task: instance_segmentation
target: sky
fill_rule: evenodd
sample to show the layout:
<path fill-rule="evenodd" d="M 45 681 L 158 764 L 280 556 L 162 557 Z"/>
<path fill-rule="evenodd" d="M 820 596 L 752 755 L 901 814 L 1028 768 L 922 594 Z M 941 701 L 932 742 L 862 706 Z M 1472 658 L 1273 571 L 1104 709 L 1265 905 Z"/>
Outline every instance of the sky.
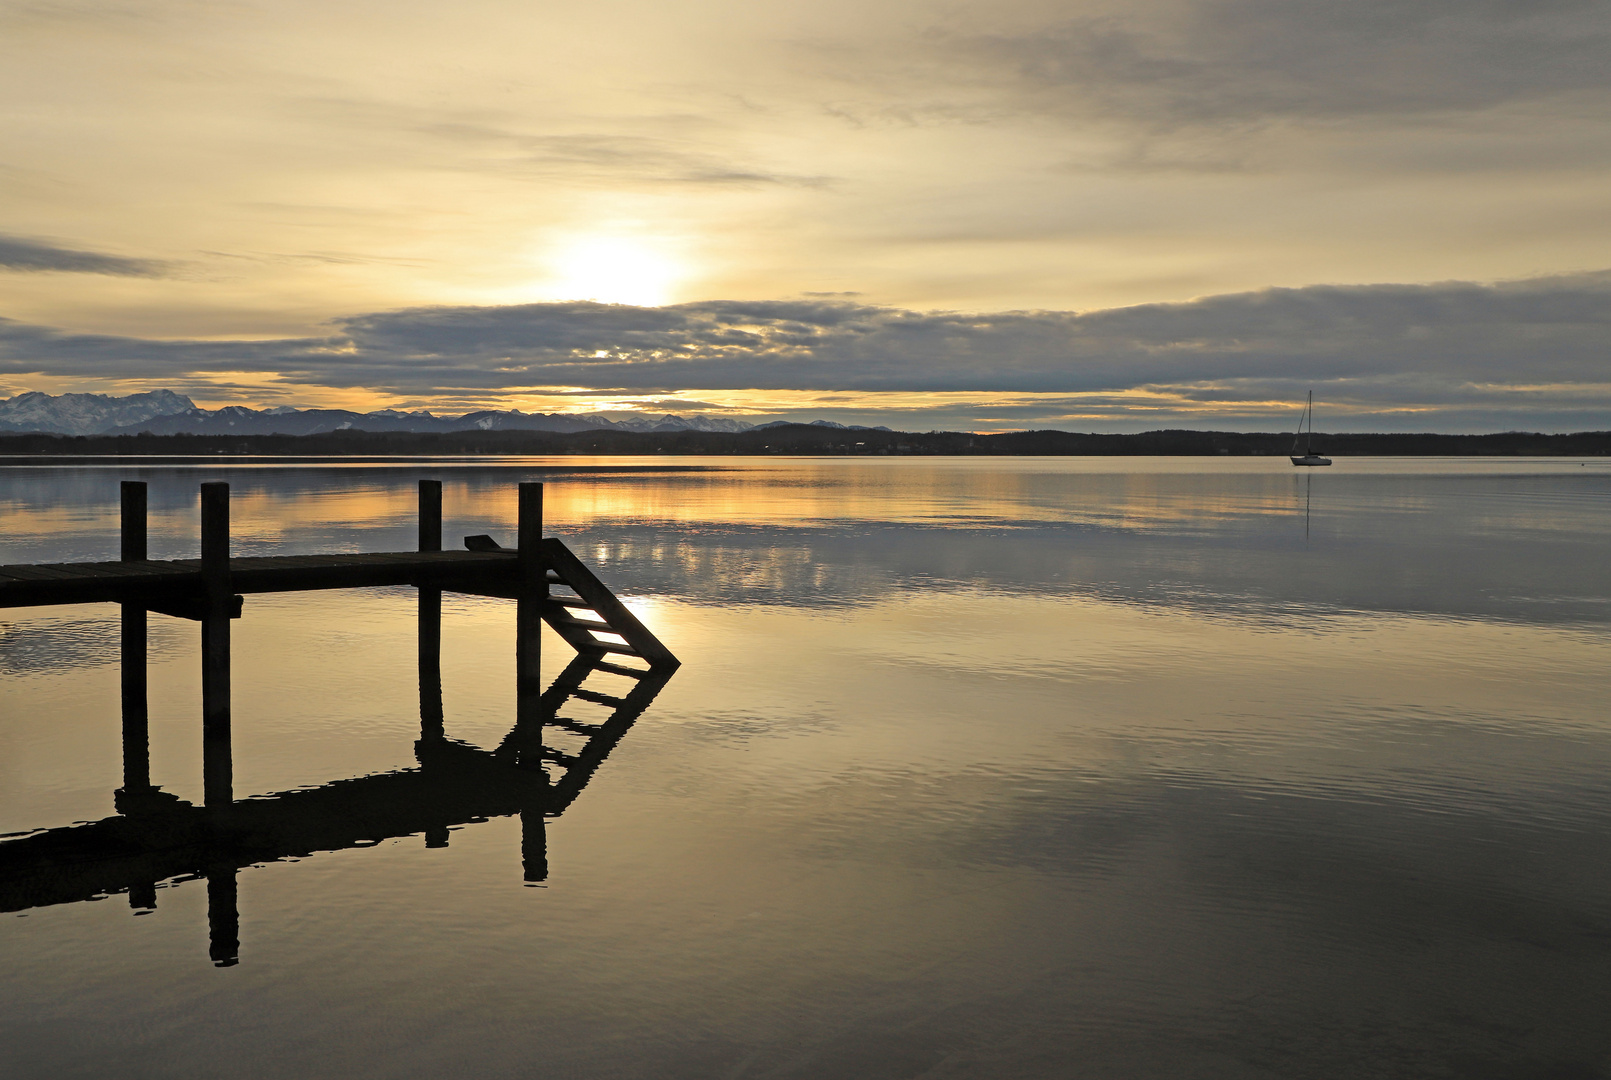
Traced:
<path fill-rule="evenodd" d="M 1611 426 L 1611 0 L 823 0 L 809 5 L 761 0 L 458 1 L 0 0 L 0 393 L 174 389 L 201 403 L 584 412 L 624 408 L 979 430 L 1037 427 L 1108 431 L 1195 427 L 1285 430 L 1313 388 L 1322 426 L 1338 430 L 1590 430 Z"/>

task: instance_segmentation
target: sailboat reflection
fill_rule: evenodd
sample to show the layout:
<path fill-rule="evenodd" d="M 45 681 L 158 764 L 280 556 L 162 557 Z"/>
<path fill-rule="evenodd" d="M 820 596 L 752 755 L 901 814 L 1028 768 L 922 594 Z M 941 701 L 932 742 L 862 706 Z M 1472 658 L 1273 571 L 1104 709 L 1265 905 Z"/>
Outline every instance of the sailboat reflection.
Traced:
<path fill-rule="evenodd" d="M 229 791 L 228 735 L 205 737 L 206 806 L 193 805 L 150 785 L 144 674 L 145 612 L 124 612 L 124 786 L 115 793 L 116 815 L 101 820 L 42 831 L 0 843 L 0 912 L 126 895 L 134 908 L 155 908 L 158 882 L 207 879 L 211 959 L 220 967 L 237 963 L 239 953 L 237 872 L 258 863 L 375 844 L 391 838 L 422 834 L 427 847 L 446 847 L 451 827 L 494 817 L 520 815 L 525 881 L 540 882 L 547 878 L 545 819 L 560 816 L 671 677 L 671 670 L 620 667 L 593 655 L 577 655 L 541 695 L 528 692 L 537 652 L 536 621 L 522 611 L 519 666 L 522 672 L 517 724 L 496 748 L 487 751 L 449 738 L 444 734 L 439 660 L 440 594 L 421 590 L 421 735 L 415 746 L 418 767 L 235 801 Z M 572 704 L 590 708 L 582 719 L 559 715 Z M 549 745 L 545 732 L 568 741 L 569 750 Z"/>

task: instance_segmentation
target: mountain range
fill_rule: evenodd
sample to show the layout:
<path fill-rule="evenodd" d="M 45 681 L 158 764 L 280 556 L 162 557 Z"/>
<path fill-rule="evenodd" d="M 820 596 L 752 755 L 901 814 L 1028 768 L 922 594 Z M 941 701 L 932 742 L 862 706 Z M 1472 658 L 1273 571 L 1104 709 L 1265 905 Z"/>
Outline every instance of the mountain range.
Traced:
<path fill-rule="evenodd" d="M 703 415 L 598 414 L 526 413 L 516 410 L 479 410 L 455 416 L 439 416 L 427 411 L 405 412 L 387 409 L 363 413 L 336 409 L 300 409 L 284 406 L 263 410 L 231 405 L 214 410 L 198 408 L 190 398 L 164 389 L 120 397 L 89 393 L 48 394 L 33 391 L 0 401 L 0 432 L 72 435 L 131 434 L 182 434 L 301 435 L 353 429 L 372 431 L 437 432 L 476 430 L 522 430 L 568 432 L 605 429 L 652 433 L 687 431 L 739 432 L 785 424 L 786 420 L 758 425 L 736 419 Z M 842 428 L 848 426 L 819 420 L 815 426 Z M 852 425 L 855 430 L 873 430 Z"/>
<path fill-rule="evenodd" d="M 77 435 L 100 434 L 126 426 L 135 426 L 155 418 L 195 410 L 195 406 L 189 398 L 165 389 L 121 397 L 86 393 L 74 393 L 55 396 L 39 392 L 24 393 L 10 399 L 0 399 L 0 432 L 42 432 Z"/>

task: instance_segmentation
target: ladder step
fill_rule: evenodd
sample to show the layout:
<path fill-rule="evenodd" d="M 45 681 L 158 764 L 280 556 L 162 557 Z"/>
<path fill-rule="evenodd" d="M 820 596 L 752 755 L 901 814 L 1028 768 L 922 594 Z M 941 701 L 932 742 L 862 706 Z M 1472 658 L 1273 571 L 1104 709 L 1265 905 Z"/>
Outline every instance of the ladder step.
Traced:
<path fill-rule="evenodd" d="M 624 699 L 622 698 L 583 689 L 572 690 L 572 696 L 582 700 L 597 704 L 613 707 L 618 707 L 624 703 Z"/>
<path fill-rule="evenodd" d="M 637 649 L 629 645 L 603 641 L 595 641 L 590 643 L 590 647 L 600 649 L 607 652 L 633 656 L 641 656 Z"/>
<path fill-rule="evenodd" d="M 580 599 L 557 597 L 550 597 L 549 602 L 557 605 L 574 609 L 578 609 L 591 611 L 594 609 L 590 605 Z"/>
<path fill-rule="evenodd" d="M 586 724 L 564 717 L 556 717 L 548 721 L 549 725 L 559 727 L 585 737 L 591 737 L 603 729 L 600 725 Z"/>
<path fill-rule="evenodd" d="M 615 634 L 619 636 L 619 632 L 615 630 L 607 623 L 599 621 L 584 620 L 573 618 L 559 621 L 559 625 L 587 630 L 593 632 Z"/>
<path fill-rule="evenodd" d="M 610 673 L 633 678 L 641 678 L 651 673 L 651 669 L 629 667 L 595 659 L 591 664 L 595 670 L 604 671 Z"/>

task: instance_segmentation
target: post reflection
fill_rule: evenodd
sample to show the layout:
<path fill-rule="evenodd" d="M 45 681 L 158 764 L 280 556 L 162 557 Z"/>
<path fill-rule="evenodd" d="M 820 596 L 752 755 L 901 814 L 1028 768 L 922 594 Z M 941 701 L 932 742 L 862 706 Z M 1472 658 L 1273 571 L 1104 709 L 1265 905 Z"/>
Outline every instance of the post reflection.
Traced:
<path fill-rule="evenodd" d="M 447 847 L 453 828 L 492 817 L 520 817 L 523 879 L 533 884 L 547 879 L 546 820 L 562 814 L 671 677 L 671 669 L 631 669 L 580 654 L 543 690 L 537 678 L 540 595 L 522 599 L 516 675 L 520 689 L 516 723 L 497 747 L 487 750 L 446 736 L 440 672 L 440 590 L 420 590 L 420 736 L 414 747 L 417 767 L 235 801 L 227 789 L 231 768 L 227 705 L 212 697 L 204 730 L 204 806 L 192 805 L 150 784 L 145 677 L 145 611 L 123 612 L 123 785 L 114 794 L 116 814 L 103 820 L 56 828 L 0 842 L 0 912 L 126 895 L 136 910 L 156 907 L 158 883 L 205 879 L 209 906 L 209 957 L 219 967 L 239 962 L 238 873 L 254 864 L 374 844 L 387 839 L 420 835 L 428 848 Z"/>

